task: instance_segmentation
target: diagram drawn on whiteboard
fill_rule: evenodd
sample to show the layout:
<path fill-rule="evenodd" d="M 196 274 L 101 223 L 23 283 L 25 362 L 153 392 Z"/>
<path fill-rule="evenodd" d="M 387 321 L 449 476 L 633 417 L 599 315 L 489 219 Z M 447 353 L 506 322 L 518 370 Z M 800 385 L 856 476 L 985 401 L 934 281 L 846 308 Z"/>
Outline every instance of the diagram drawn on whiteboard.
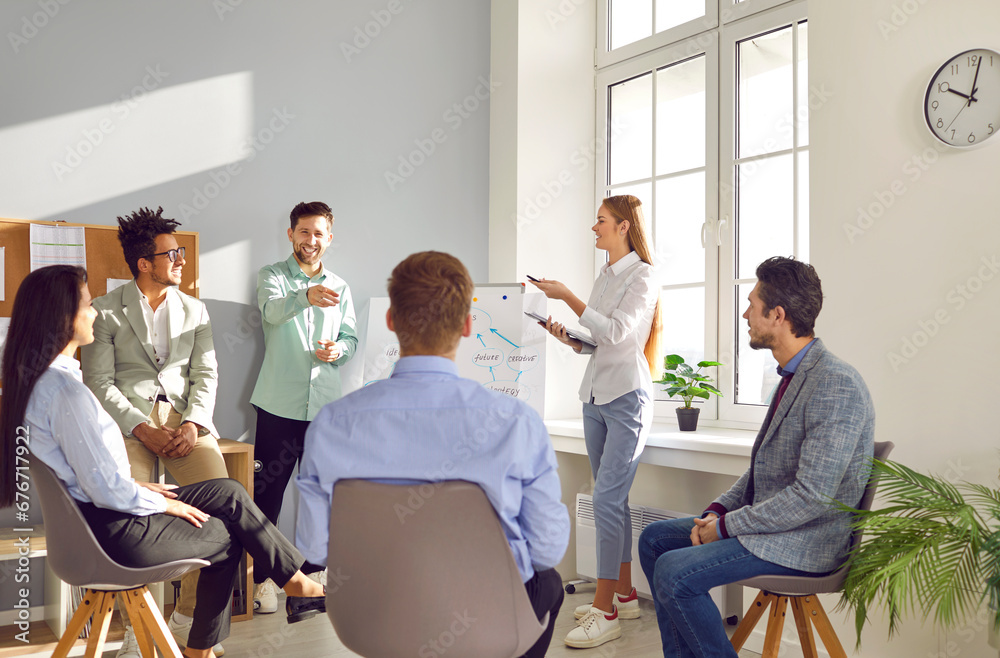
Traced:
<path fill-rule="evenodd" d="M 521 284 L 478 285 L 474 293 L 471 311 L 473 322 L 471 335 L 462 339 L 456 353 L 456 362 L 460 376 L 477 381 L 489 389 L 520 399 L 534 408 L 541 416 L 544 412 L 545 330 L 525 315 L 525 310 L 545 314 L 545 297 L 539 293 L 525 293 Z M 399 357 L 399 346 L 395 335 L 385 327 L 384 317 L 388 306 L 387 298 L 371 298 L 365 345 L 364 386 L 391 376 Z"/>

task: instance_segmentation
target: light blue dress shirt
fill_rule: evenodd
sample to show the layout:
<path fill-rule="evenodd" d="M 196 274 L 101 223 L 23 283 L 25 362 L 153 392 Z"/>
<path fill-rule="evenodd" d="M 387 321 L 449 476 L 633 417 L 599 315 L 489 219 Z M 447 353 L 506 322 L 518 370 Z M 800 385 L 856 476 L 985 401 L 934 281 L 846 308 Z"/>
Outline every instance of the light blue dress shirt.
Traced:
<path fill-rule="evenodd" d="M 764 403 L 764 404 L 769 405 L 780 387 L 783 379 L 785 375 L 793 376 L 798 366 L 817 339 L 815 337 L 790 359 L 783 369 L 780 365 L 775 367 L 779 378 L 778 382 L 773 386 Z"/>
<path fill-rule="evenodd" d="M 816 341 L 816 338 L 814 338 L 808 343 L 787 362 L 784 368 L 777 366 L 776 370 L 779 377 L 783 377 L 787 374 L 793 375 L 808 351 Z"/>
<path fill-rule="evenodd" d="M 53 469 L 75 500 L 139 516 L 165 512 L 167 500 L 161 495 L 138 485 L 133 480 L 122 433 L 113 419 L 103 408 L 90 389 L 83 384 L 79 361 L 60 354 L 37 382 L 27 405 L 26 418 L 32 455 Z"/>
<path fill-rule="evenodd" d="M 496 510 L 524 582 L 532 577 L 535 569 L 554 568 L 562 558 L 568 544 L 570 525 L 567 508 L 563 505 L 555 455 L 547 432 L 537 413 L 522 401 L 488 390 L 475 381 L 458 377 L 456 363 L 443 357 L 417 356 L 400 358 L 390 379 L 375 383 L 324 407 L 309 426 L 297 483 L 300 493 L 295 543 L 310 563 L 327 564 L 330 509 L 334 484 L 341 479 L 422 482 L 461 479 L 479 484 Z"/>
<path fill-rule="evenodd" d="M 342 396 L 339 368 L 353 356 L 357 348 L 356 319 L 350 289 L 345 281 L 324 267 L 318 274 L 311 278 L 303 272 L 293 254 L 285 261 L 263 267 L 258 273 L 257 296 L 261 312 L 265 343 L 264 359 L 250 403 L 274 415 L 295 420 L 312 420 L 323 406 Z M 307 297 L 308 288 L 321 284 L 339 294 L 339 303 L 331 307 L 312 306 Z M 320 339 L 335 341 L 342 355 L 332 363 L 321 362 L 315 354 Z"/>

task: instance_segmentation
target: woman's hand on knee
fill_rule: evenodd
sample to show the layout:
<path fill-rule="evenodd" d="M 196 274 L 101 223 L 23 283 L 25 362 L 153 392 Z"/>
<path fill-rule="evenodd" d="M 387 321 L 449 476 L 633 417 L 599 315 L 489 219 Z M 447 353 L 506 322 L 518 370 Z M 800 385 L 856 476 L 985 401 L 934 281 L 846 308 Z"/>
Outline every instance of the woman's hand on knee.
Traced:
<path fill-rule="evenodd" d="M 172 499 L 168 498 L 165 514 L 184 519 L 196 527 L 201 528 L 203 523 L 208 521 L 211 517 L 206 513 L 195 507 L 182 502 L 176 499 Z"/>

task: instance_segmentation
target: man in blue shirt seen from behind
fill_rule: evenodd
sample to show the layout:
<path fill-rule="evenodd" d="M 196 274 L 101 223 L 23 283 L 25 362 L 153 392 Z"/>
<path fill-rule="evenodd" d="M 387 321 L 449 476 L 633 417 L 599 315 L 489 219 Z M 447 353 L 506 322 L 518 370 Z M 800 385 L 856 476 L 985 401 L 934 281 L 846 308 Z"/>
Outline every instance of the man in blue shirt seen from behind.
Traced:
<path fill-rule="evenodd" d="M 459 377 L 454 359 L 461 338 L 470 336 L 473 284 L 464 265 L 453 256 L 435 251 L 410 255 L 394 269 L 388 284 L 390 307 L 385 320 L 399 340 L 401 356 L 391 377 L 355 392 L 324 407 L 309 426 L 297 483 L 300 493 L 296 543 L 310 563 L 325 564 L 327 559 L 331 500 L 336 481 L 349 478 L 412 481 L 467 480 L 481 486 L 498 515 L 538 619 L 550 612 L 548 628 L 526 656 L 544 656 L 563 597 L 560 575 L 554 569 L 567 549 L 570 525 L 567 509 L 563 506 L 555 456 L 546 429 L 535 411 L 519 400 L 489 390 L 474 381 Z"/>

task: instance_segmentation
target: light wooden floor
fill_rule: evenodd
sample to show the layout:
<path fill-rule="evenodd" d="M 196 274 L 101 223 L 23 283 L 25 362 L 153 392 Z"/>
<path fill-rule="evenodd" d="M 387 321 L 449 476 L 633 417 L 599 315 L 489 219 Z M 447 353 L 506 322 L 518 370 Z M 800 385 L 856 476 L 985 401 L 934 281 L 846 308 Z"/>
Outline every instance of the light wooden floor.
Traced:
<path fill-rule="evenodd" d="M 318 616 L 310 620 L 293 625 L 287 624 L 284 612 L 284 594 L 279 592 L 279 612 L 268 615 L 257 615 L 254 620 L 232 624 L 230 637 L 224 642 L 226 658 L 292 658 L 296 657 L 321 658 L 329 657 L 344 658 L 358 655 L 343 647 L 325 616 Z M 614 657 L 643 658 L 662 658 L 662 651 L 652 603 L 641 598 L 641 619 L 623 621 L 623 637 L 597 648 L 584 650 L 568 648 L 563 642 L 563 638 L 575 625 L 573 614 L 575 607 L 592 601 L 593 589 L 583 586 L 581 590 L 567 596 L 558 616 L 551 647 L 546 656 L 553 658 L 610 658 Z M 114 658 L 121 641 L 109 642 L 102 658 Z M 759 658 L 759 654 L 744 650 L 739 653 L 740 658 Z M 71 656 L 83 656 L 83 647 L 79 647 Z M 49 652 L 30 654 L 31 658 L 48 656 Z"/>

